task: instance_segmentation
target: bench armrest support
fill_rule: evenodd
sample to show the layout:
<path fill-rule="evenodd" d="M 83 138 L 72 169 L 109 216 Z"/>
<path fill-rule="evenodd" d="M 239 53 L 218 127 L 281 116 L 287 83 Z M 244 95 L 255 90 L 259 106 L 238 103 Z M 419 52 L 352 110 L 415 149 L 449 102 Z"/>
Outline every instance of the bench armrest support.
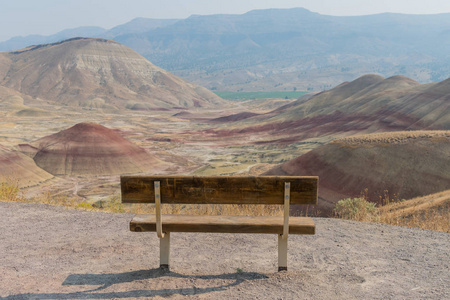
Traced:
<path fill-rule="evenodd" d="M 285 186 L 284 205 L 284 215 L 283 232 L 282 237 L 283 239 L 287 239 L 289 231 L 289 220 L 290 200 L 290 182 L 285 182 Z"/>
<path fill-rule="evenodd" d="M 154 182 L 155 196 L 155 204 L 156 224 L 156 229 L 158 238 L 164 238 L 164 232 L 162 232 L 162 228 L 161 209 L 161 204 L 160 185 L 160 181 L 156 181 Z"/>

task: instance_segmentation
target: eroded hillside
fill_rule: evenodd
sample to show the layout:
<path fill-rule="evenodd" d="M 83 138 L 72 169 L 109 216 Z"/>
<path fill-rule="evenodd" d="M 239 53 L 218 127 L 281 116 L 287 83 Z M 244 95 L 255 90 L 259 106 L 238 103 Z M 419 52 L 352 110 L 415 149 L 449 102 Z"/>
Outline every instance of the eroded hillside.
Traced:
<path fill-rule="evenodd" d="M 219 104 L 224 105 L 224 101 L 211 92 L 201 87 L 187 82 L 154 65 L 146 59 L 131 49 L 114 41 L 101 39 L 76 38 L 58 43 L 33 46 L 15 51 L 1 53 L 0 64 L 0 85 L 10 88 L 35 98 L 44 99 L 59 105 L 77 106 L 89 109 L 98 108 L 109 111 L 127 108 L 133 110 L 147 110 L 157 108 L 184 107 L 213 107 Z"/>

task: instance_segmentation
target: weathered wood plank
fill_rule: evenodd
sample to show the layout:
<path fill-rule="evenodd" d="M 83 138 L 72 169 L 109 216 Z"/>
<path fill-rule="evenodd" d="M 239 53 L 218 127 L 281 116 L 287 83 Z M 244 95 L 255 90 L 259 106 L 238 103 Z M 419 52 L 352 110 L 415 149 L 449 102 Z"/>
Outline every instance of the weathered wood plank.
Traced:
<path fill-rule="evenodd" d="M 155 181 L 160 181 L 161 185 L 161 203 L 168 203 L 191 204 L 278 204 L 282 205 L 284 202 L 284 182 L 290 182 L 291 190 L 290 189 L 291 204 L 317 204 L 318 192 L 318 177 L 310 176 L 306 177 L 292 176 L 279 177 L 275 176 L 248 177 L 228 176 L 210 176 L 206 177 L 184 176 L 121 176 L 122 203 L 155 203 L 155 197 L 153 183 Z"/>
<path fill-rule="evenodd" d="M 283 234 L 283 217 L 263 216 L 215 216 L 181 215 L 162 215 L 162 229 L 166 232 L 201 232 L 224 233 L 250 233 Z M 290 217 L 289 230 L 289 234 L 315 234 L 315 224 L 311 217 Z M 152 214 L 136 215 L 130 223 L 130 231 L 143 232 L 149 231 L 156 232 L 156 217 Z"/>

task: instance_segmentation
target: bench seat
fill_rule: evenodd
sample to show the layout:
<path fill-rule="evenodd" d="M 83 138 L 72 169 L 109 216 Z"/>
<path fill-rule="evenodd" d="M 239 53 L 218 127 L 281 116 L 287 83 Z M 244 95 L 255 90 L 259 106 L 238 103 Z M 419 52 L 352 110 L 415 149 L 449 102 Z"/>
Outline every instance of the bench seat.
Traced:
<path fill-rule="evenodd" d="M 284 218 L 281 216 L 232 216 L 188 215 L 168 215 L 162 215 L 162 230 L 166 232 L 202 232 L 225 233 L 255 233 L 278 234 L 282 234 Z M 315 234 L 315 224 L 311 217 L 289 217 L 289 234 Z M 156 215 L 152 214 L 142 214 L 136 215 L 130 223 L 130 230 L 137 232 L 156 232 Z"/>

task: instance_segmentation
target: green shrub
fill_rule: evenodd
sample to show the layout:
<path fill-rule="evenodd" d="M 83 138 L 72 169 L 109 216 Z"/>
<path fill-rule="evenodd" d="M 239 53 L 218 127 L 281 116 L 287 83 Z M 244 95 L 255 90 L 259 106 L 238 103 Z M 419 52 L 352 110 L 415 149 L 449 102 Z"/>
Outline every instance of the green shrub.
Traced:
<path fill-rule="evenodd" d="M 336 205 L 335 213 L 339 218 L 358 221 L 369 221 L 373 219 L 377 212 L 376 204 L 366 201 L 364 197 L 360 198 L 348 198 L 340 200 Z"/>

